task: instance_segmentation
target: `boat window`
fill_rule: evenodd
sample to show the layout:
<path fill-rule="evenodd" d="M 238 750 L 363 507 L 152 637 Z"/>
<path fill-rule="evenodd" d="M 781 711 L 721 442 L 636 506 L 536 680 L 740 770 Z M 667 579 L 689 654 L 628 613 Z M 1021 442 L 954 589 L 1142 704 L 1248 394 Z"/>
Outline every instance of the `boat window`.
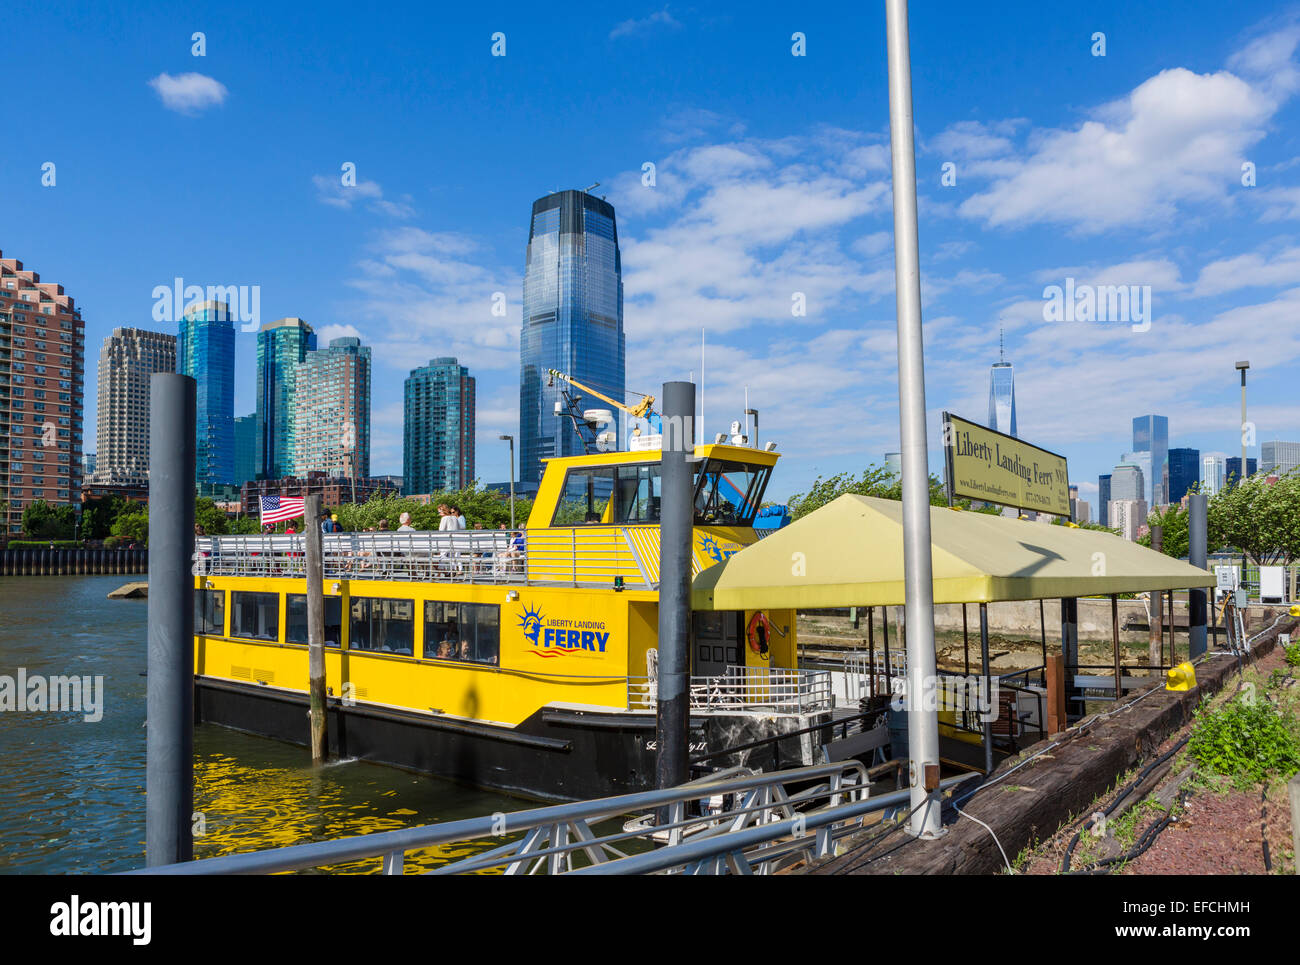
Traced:
<path fill-rule="evenodd" d="M 279 595 L 275 593 L 233 591 L 231 595 L 232 613 L 230 636 L 253 639 L 274 641 L 278 640 L 278 615 Z"/>
<path fill-rule="evenodd" d="M 286 601 L 286 634 L 285 639 L 287 643 L 309 644 L 307 597 L 303 594 L 288 594 Z M 339 647 L 342 636 L 342 601 L 340 597 L 326 596 L 324 600 L 324 644 L 328 647 Z"/>
<path fill-rule="evenodd" d="M 608 524 L 613 521 L 610 515 L 610 498 L 615 483 L 615 466 L 575 468 L 568 471 L 552 523 L 557 526 L 592 525 Z"/>
<path fill-rule="evenodd" d="M 496 665 L 499 660 L 499 605 L 425 601 L 425 659 L 440 659 L 457 660 Z"/>
<path fill-rule="evenodd" d="M 695 500 L 695 520 L 696 524 L 744 526 L 751 526 L 757 512 L 770 471 L 770 467 L 725 460 L 709 459 L 696 481 Z"/>
<path fill-rule="evenodd" d="M 620 523 L 635 524 L 660 522 L 661 479 L 660 464 L 649 464 L 618 467 L 616 495 L 615 520 Z"/>
<path fill-rule="evenodd" d="M 349 649 L 412 656 L 414 652 L 414 600 L 352 597 L 350 609 L 350 633 L 348 643 Z"/>
<path fill-rule="evenodd" d="M 196 634 L 223 635 L 225 631 L 224 620 L 224 604 L 225 590 L 197 590 L 194 595 L 194 630 Z"/>

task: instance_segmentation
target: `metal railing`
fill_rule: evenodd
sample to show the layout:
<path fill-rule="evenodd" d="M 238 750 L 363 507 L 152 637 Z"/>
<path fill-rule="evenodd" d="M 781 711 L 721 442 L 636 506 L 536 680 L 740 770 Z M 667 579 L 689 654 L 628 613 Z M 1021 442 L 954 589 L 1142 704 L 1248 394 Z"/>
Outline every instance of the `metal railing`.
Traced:
<path fill-rule="evenodd" d="M 627 586 L 649 586 L 622 530 L 579 532 L 575 529 L 527 532 L 523 548 L 516 546 L 509 531 L 373 532 L 322 535 L 323 567 L 325 579 L 359 579 L 514 584 L 530 583 L 609 586 L 620 576 Z M 302 534 L 202 537 L 195 540 L 194 575 L 269 577 L 305 575 L 305 543 Z"/>
<path fill-rule="evenodd" d="M 830 711 L 834 705 L 831 674 L 827 671 L 731 666 L 723 676 L 690 676 L 689 703 L 691 712 L 767 711 L 779 713 L 804 714 Z M 628 710 L 653 710 L 657 700 L 657 681 L 647 677 L 630 677 L 628 681 Z"/>
<path fill-rule="evenodd" d="M 306 870 L 369 859 L 381 859 L 382 874 L 403 874 L 409 852 L 456 845 L 457 853 L 481 843 L 511 839 L 435 869 L 430 874 L 499 872 L 509 874 L 618 873 L 683 870 L 711 855 L 724 856 L 713 872 L 770 873 L 795 862 L 832 853 L 834 841 L 862 829 L 865 815 L 907 804 L 907 791 L 870 798 L 871 783 L 865 767 L 852 760 L 757 774 L 734 769 L 676 787 L 352 837 L 136 870 L 127 874 L 193 875 L 266 874 Z M 653 858 L 652 869 L 627 861 Z"/>

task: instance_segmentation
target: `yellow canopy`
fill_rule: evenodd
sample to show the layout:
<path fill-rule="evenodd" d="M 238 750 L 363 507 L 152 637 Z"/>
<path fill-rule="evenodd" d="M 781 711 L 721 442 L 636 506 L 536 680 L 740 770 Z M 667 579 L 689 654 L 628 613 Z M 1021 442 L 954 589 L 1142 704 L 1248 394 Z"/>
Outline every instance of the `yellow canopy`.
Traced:
<path fill-rule="evenodd" d="M 977 513 L 930 507 L 934 603 L 970 603 L 1057 598 L 1211 586 L 1216 582 L 1212 574 L 1106 532 L 1045 524 Z M 898 501 L 854 495 L 845 495 L 700 573 L 693 581 L 692 606 L 697 609 L 809 608 L 904 604 L 902 503 Z"/>

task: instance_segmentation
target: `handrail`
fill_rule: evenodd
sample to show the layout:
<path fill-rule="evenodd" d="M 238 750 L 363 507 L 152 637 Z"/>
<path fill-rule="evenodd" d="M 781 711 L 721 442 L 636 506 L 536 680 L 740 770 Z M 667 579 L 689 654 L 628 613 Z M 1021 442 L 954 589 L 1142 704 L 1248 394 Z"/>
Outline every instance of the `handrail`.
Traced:
<path fill-rule="evenodd" d="M 133 870 L 123 874 L 193 875 L 264 874 L 303 870 L 364 859 L 402 854 L 447 843 L 532 831 L 551 825 L 588 822 L 695 801 L 715 795 L 752 791 L 790 782 L 804 782 L 824 778 L 835 781 L 847 771 L 860 773 L 860 787 L 865 789 L 868 783 L 865 768 L 855 760 L 710 781 L 706 778 L 675 787 L 460 820 L 412 828 L 366 834 L 333 841 L 316 842 Z M 845 786 L 835 793 L 846 794 L 851 786 Z"/>
<path fill-rule="evenodd" d="M 744 853 L 748 849 L 792 836 L 799 836 L 828 827 L 833 824 L 878 811 L 907 804 L 910 799 L 910 789 L 905 789 L 781 821 L 699 839 L 689 839 L 679 844 L 643 854 L 634 855 L 572 870 L 569 874 L 646 874 L 700 863 L 708 859 L 727 857 L 749 865 L 753 861 Z M 973 771 L 940 781 L 940 792 L 980 776 Z"/>

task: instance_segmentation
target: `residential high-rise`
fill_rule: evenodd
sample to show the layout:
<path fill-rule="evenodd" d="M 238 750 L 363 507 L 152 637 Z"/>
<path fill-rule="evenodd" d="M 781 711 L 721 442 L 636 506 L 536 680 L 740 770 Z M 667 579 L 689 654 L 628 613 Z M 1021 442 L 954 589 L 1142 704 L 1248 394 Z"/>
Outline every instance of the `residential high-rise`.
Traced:
<path fill-rule="evenodd" d="M 548 370 L 554 368 L 619 401 L 625 399 L 625 346 L 621 262 L 614 207 L 603 200 L 577 190 L 563 190 L 533 202 L 524 281 L 521 341 L 519 481 L 525 490 L 535 489 L 541 476 L 543 458 L 580 454 L 586 451 L 568 419 L 556 417 L 555 408 L 566 388 L 580 399 L 579 408 L 607 408 L 607 404 L 593 398 L 587 403 L 577 391 L 559 382 L 550 385 Z M 407 477 L 406 492 L 419 492 Z"/>
<path fill-rule="evenodd" d="M 258 471 L 263 478 L 275 479 L 294 474 L 295 389 L 298 367 L 308 353 L 316 348 L 316 336 L 310 325 L 300 318 L 286 317 L 264 324 L 258 334 L 257 355 L 257 387 L 256 410 L 258 421 L 257 452 L 256 456 Z"/>
<path fill-rule="evenodd" d="M 1199 450 L 1191 448 L 1173 448 L 1168 451 L 1168 483 L 1167 500 L 1170 504 L 1178 504 L 1190 489 L 1199 483 L 1201 476 L 1201 455 Z"/>
<path fill-rule="evenodd" d="M 97 461 L 96 453 L 90 452 L 83 452 L 82 457 L 82 466 L 83 488 L 89 479 L 93 476 L 96 471 Z"/>
<path fill-rule="evenodd" d="M 197 385 L 196 426 L 196 482 L 203 484 L 234 484 L 234 368 L 235 332 L 228 302 L 205 301 L 188 307 L 179 324 L 177 347 L 177 368 L 180 373 L 195 378 Z"/>
<path fill-rule="evenodd" d="M 1018 432 L 1014 385 L 1014 371 L 1012 363 L 1005 360 L 1000 332 L 1000 361 L 991 364 L 988 415 L 988 428 L 1013 436 L 1018 436 Z"/>
<path fill-rule="evenodd" d="M 1148 505 L 1144 499 L 1116 499 L 1111 501 L 1108 511 L 1110 528 L 1118 530 L 1125 539 L 1135 541 L 1141 536 L 1140 529 L 1148 520 Z"/>
<path fill-rule="evenodd" d="M 1170 502 L 1167 497 L 1168 487 L 1168 417 L 1156 415 L 1147 415 L 1133 419 L 1133 453 L 1149 453 L 1149 460 L 1146 465 L 1147 472 L 1145 477 L 1147 485 L 1146 496 L 1149 505 L 1154 506 Z"/>
<path fill-rule="evenodd" d="M 1108 527 L 1108 506 L 1111 496 L 1111 490 L 1112 474 L 1098 476 L 1098 524 Z"/>
<path fill-rule="evenodd" d="M 84 360 L 84 323 L 72 297 L 59 284 L 40 281 L 40 276 L 17 260 L 3 258 L 0 251 L 0 521 L 8 535 L 21 534 L 23 509 L 33 501 L 75 506 L 80 504 L 82 480 Z"/>
<path fill-rule="evenodd" d="M 258 479 L 257 453 L 258 423 L 256 412 L 235 418 L 235 483 L 241 487 L 244 483 Z"/>
<path fill-rule="evenodd" d="M 1225 484 L 1226 462 L 1226 454 L 1219 452 L 1202 453 L 1201 460 L 1201 472 L 1202 492 L 1211 495 L 1221 491 Z"/>
<path fill-rule="evenodd" d="M 426 366 L 412 370 L 404 386 L 404 419 L 403 492 L 417 494 L 462 489 L 474 481 L 475 415 L 475 380 L 455 358 L 435 358 Z"/>
<path fill-rule="evenodd" d="M 99 355 L 96 482 L 110 484 L 142 483 L 148 479 L 149 459 L 149 407 L 151 376 L 157 372 L 175 373 L 177 366 L 177 336 L 144 329 L 118 327 L 104 340 Z"/>
<path fill-rule="evenodd" d="M 1121 500 L 1145 500 L 1145 476 L 1141 467 L 1130 464 L 1121 464 L 1112 469 L 1110 491 L 1110 503 Z M 1114 520 L 1109 520 L 1108 525 L 1115 527 Z"/>
<path fill-rule="evenodd" d="M 353 336 L 333 339 L 327 348 L 308 352 L 297 368 L 296 381 L 293 474 L 301 478 L 313 471 L 321 471 L 332 477 L 366 478 L 370 473 L 371 350 Z"/>
<path fill-rule="evenodd" d="M 1240 455 L 1225 458 L 1225 487 L 1231 488 L 1242 479 Z M 1257 470 L 1257 459 L 1253 457 L 1247 457 L 1246 478 L 1256 475 Z"/>
<path fill-rule="evenodd" d="M 1267 474 L 1285 474 L 1300 467 L 1300 442 L 1271 441 L 1261 443 L 1260 470 Z"/>

